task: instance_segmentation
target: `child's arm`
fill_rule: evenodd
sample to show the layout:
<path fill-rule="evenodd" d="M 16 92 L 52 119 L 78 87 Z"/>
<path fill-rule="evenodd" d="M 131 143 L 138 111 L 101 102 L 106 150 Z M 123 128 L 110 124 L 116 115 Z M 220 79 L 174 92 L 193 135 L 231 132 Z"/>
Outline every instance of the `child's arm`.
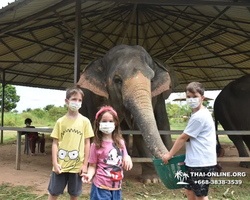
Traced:
<path fill-rule="evenodd" d="M 133 165 L 131 157 L 128 155 L 126 155 L 123 160 L 122 168 L 123 167 L 126 171 L 127 169 L 127 171 L 132 169 Z"/>
<path fill-rule="evenodd" d="M 88 172 L 86 175 L 85 173 L 81 174 L 82 178 L 82 182 L 85 183 L 91 183 L 91 181 L 96 172 L 96 168 L 97 164 L 95 163 L 90 163 L 89 165 Z"/>
<path fill-rule="evenodd" d="M 164 154 L 162 158 L 162 161 L 166 164 L 168 163 L 168 159 L 169 160 L 179 151 L 182 146 L 184 146 L 185 142 L 191 137 L 183 132 L 177 139 L 174 144 L 172 148 L 169 153 Z"/>
<path fill-rule="evenodd" d="M 133 165 L 132 160 L 130 156 L 128 154 L 124 140 L 122 140 L 122 143 L 124 152 L 124 156 L 122 166 L 126 171 L 127 169 L 127 171 L 132 169 Z"/>
<path fill-rule="evenodd" d="M 54 138 L 53 140 L 52 147 L 52 163 L 56 174 L 61 174 L 61 167 L 58 163 L 57 157 L 58 145 L 58 139 Z"/>
<path fill-rule="evenodd" d="M 85 142 L 84 155 L 84 161 L 80 171 L 80 174 L 85 173 L 87 173 L 87 169 L 89 157 L 90 149 L 90 138 L 85 138 Z"/>

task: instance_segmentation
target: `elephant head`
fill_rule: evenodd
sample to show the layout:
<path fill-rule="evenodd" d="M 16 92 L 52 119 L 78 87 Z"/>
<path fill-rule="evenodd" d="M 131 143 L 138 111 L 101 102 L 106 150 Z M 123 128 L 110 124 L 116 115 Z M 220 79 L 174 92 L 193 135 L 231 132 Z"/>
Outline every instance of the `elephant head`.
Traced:
<path fill-rule="evenodd" d="M 120 120 L 125 119 L 128 125 L 131 126 L 131 117 L 133 116 L 147 146 L 151 152 L 156 158 L 160 158 L 162 154 L 167 152 L 167 150 L 161 139 L 156 123 L 152 106 L 152 98 L 164 92 L 169 96 L 171 89 L 171 82 L 169 73 L 162 64 L 152 59 L 145 49 L 140 46 L 118 45 L 106 53 L 103 58 L 97 58 L 86 67 L 83 71 L 77 85 L 82 88 L 88 89 L 97 95 L 107 98 L 109 103 L 115 108 L 118 113 Z"/>

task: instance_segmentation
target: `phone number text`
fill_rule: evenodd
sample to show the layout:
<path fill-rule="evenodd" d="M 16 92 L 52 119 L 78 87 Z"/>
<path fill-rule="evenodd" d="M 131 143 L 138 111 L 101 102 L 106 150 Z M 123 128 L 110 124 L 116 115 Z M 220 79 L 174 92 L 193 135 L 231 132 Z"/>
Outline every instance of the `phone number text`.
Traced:
<path fill-rule="evenodd" d="M 211 181 L 205 180 L 197 180 L 193 183 L 198 184 L 204 184 L 202 185 L 207 184 L 208 184 L 215 185 L 213 184 L 224 185 L 241 185 L 243 183 L 242 180 L 209 180 Z"/>

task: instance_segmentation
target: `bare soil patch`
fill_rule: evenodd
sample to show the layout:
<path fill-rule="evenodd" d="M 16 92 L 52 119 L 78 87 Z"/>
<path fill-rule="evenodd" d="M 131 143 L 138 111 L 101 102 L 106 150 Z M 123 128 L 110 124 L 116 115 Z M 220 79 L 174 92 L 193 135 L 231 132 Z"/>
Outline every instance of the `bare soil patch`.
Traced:
<path fill-rule="evenodd" d="M 24 145 L 22 145 L 21 170 L 15 170 L 16 154 L 16 144 L 0 145 L 0 169 L 1 173 L 0 178 L 0 184 L 5 183 L 9 183 L 15 185 L 29 186 L 33 187 L 33 193 L 39 195 L 47 193 L 47 188 L 50 178 L 52 168 L 51 157 L 51 143 L 46 142 L 46 151 L 47 155 L 42 155 L 38 153 L 36 156 L 28 156 L 25 154 L 23 152 Z M 125 171 L 125 177 L 124 181 L 128 180 L 135 183 L 139 181 L 139 177 L 141 173 L 141 168 L 139 163 L 135 163 L 133 168 L 130 172 Z M 238 162 L 222 163 L 223 171 L 228 172 L 246 172 L 249 177 L 250 172 L 250 168 L 240 168 Z M 238 156 L 238 153 L 235 147 L 231 144 L 223 144 L 225 151 L 225 157 Z M 84 184 L 83 189 L 83 193 L 88 194 L 90 191 L 90 185 Z"/>

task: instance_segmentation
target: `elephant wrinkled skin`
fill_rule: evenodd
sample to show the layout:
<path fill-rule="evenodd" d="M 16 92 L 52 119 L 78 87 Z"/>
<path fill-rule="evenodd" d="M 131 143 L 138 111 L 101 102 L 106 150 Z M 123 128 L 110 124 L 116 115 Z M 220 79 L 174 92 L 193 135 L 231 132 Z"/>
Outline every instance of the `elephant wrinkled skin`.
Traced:
<path fill-rule="evenodd" d="M 98 58 L 91 62 L 83 71 L 77 85 L 83 89 L 84 95 L 83 103 L 80 112 L 92 121 L 99 107 L 106 104 L 113 106 L 117 112 L 119 117 L 122 130 L 140 130 L 142 135 L 133 136 L 133 143 L 137 148 L 140 157 L 151 157 L 152 153 L 156 158 L 161 158 L 162 154 L 172 147 L 172 143 L 171 136 L 160 136 L 158 130 L 170 130 L 170 128 L 165 106 L 165 101 L 171 93 L 171 83 L 170 76 L 166 68 L 160 62 L 153 60 L 143 47 L 139 46 L 119 45 L 109 50 L 102 58 Z M 159 179 L 155 171 L 153 164 L 145 162 L 142 166 L 142 182 L 157 182 Z M 129 136 L 124 136 L 127 142 Z"/>
<path fill-rule="evenodd" d="M 246 75 L 228 84 L 220 93 L 216 99 L 214 105 L 214 114 L 216 126 L 217 127 L 218 120 L 222 126 L 226 130 L 250 130 L 250 111 L 249 107 L 250 97 L 250 75 Z M 249 157 L 245 147 L 244 142 L 250 150 L 250 135 L 227 135 L 232 141 L 236 147 L 238 151 L 240 157 Z M 245 167 L 250 167 L 250 162 L 240 162 L 240 166 Z"/>

